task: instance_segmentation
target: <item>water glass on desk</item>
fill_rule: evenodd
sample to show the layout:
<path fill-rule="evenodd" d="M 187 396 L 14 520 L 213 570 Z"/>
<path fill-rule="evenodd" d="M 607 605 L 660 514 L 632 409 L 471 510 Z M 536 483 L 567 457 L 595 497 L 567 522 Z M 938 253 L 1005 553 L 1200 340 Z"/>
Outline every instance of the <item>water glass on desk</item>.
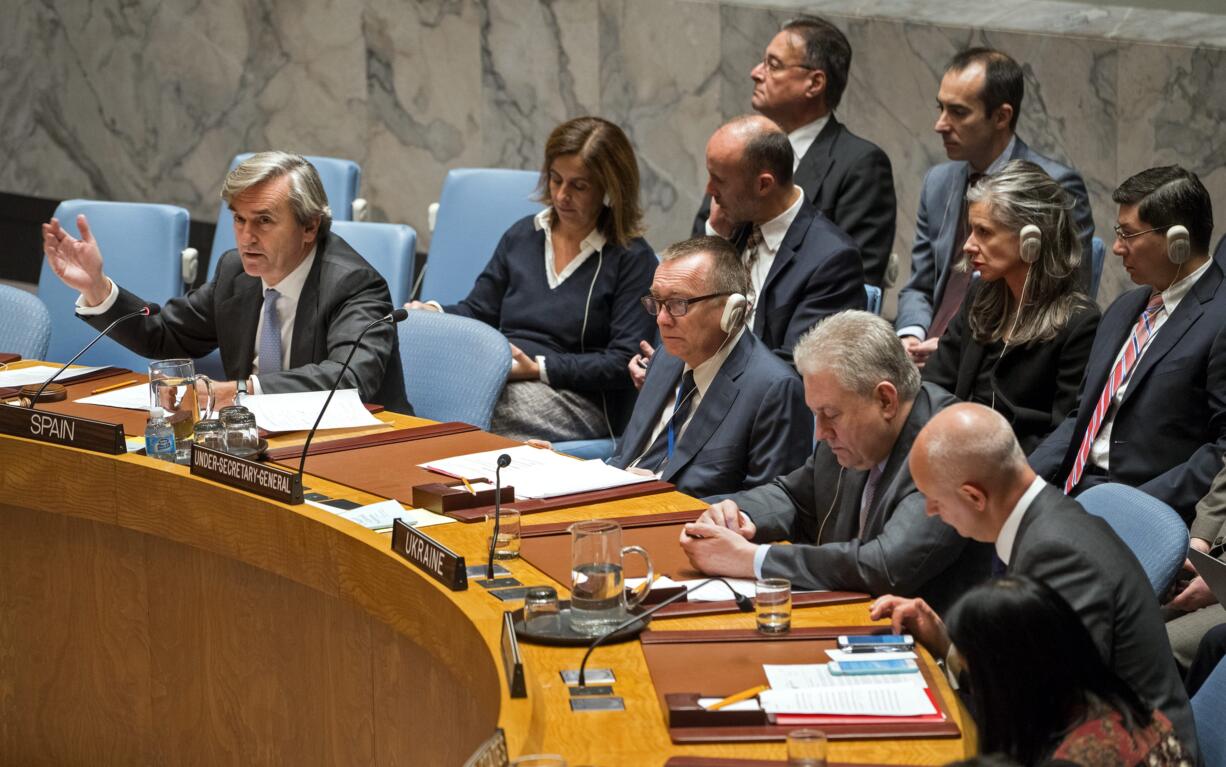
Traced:
<path fill-rule="evenodd" d="M 224 429 L 219 419 L 214 418 L 197 421 L 194 431 L 194 439 L 195 443 L 204 447 L 224 452 L 225 448 Z"/>
<path fill-rule="evenodd" d="M 787 751 L 789 767 L 827 767 L 827 739 L 824 732 L 812 729 L 800 729 L 789 732 L 787 736 Z"/>
<path fill-rule="evenodd" d="M 502 509 L 499 515 L 499 528 L 497 540 L 494 549 L 494 557 L 501 560 L 518 558 L 520 551 L 521 539 L 520 532 L 521 520 L 519 511 L 514 509 Z M 493 540 L 495 515 L 491 513 L 486 515 L 487 534 L 486 538 L 487 552 Z"/>
<path fill-rule="evenodd" d="M 755 606 L 758 631 L 765 634 L 775 634 L 784 633 L 790 630 L 792 606 L 791 599 L 790 582 L 786 579 L 774 578 L 756 580 Z"/>
<path fill-rule="evenodd" d="M 259 435 L 255 417 L 252 412 L 243 406 L 233 405 L 221 409 L 219 419 L 224 431 L 224 448 L 227 453 L 242 458 L 253 458 L 259 451 Z"/>

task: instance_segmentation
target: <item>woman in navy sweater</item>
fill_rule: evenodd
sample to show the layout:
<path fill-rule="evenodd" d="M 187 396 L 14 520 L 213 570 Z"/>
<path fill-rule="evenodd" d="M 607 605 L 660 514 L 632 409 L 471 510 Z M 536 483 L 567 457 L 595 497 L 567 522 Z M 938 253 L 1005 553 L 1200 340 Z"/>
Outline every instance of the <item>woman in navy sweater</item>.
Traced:
<path fill-rule="evenodd" d="M 598 117 L 579 117 L 556 127 L 546 143 L 539 198 L 551 207 L 518 221 L 504 234 L 491 259 L 465 300 L 451 306 L 414 302 L 408 308 L 428 308 L 475 318 L 499 329 L 510 340 L 513 362 L 507 385 L 493 413 L 491 431 L 517 439 L 538 438 L 557 441 L 606 437 L 620 432 L 632 407 L 635 392 L 625 370 L 641 339 L 652 337 L 655 322 L 639 306 L 639 298 L 649 292 L 657 258 L 642 237 L 639 177 L 634 151 L 620 127 Z"/>

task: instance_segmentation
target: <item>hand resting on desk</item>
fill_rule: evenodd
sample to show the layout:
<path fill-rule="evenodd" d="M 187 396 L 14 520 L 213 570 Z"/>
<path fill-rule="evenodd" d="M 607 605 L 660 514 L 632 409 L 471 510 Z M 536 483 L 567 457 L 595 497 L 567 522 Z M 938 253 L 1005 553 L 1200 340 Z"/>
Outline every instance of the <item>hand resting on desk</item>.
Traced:
<path fill-rule="evenodd" d="M 754 577 L 753 561 L 757 546 L 750 541 L 757 530 L 754 524 L 731 500 L 724 500 L 710 507 L 694 522 L 684 526 L 680 536 L 681 546 L 696 569 L 707 574 L 750 578 Z"/>

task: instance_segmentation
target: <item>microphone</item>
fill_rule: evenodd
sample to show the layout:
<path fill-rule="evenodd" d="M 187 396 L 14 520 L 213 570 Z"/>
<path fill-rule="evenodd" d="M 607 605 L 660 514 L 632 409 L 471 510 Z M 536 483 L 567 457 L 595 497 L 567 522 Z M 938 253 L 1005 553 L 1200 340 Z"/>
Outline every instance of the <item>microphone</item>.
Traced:
<path fill-rule="evenodd" d="M 408 311 L 401 308 L 393 311 L 368 323 L 357 336 L 349 353 L 342 365 L 341 369 L 327 396 L 316 420 L 308 433 L 303 449 L 298 472 L 300 480 L 304 474 L 304 468 L 310 445 L 329 404 L 335 392 L 339 386 L 348 367 L 365 334 L 376 325 L 386 322 L 398 323 L 408 317 Z"/>
<path fill-rule="evenodd" d="M 691 593 L 717 580 L 727 586 L 732 593 L 737 606 L 740 612 L 751 612 L 754 608 L 752 600 L 748 597 L 738 592 L 723 577 L 711 577 L 693 587 L 687 586 L 679 593 L 672 596 L 643 612 L 632 616 L 595 639 L 589 646 L 580 664 L 578 676 L 578 684 L 580 688 L 586 687 L 585 678 L 585 668 L 590 656 L 595 649 L 611 636 L 638 621 L 646 618 L 665 607 L 674 603 Z"/>
<path fill-rule="evenodd" d="M 494 560 L 497 543 L 500 532 L 501 488 L 500 473 L 502 468 L 509 466 L 511 462 L 511 457 L 505 453 L 498 456 L 495 475 L 494 525 L 490 543 L 487 570 L 487 580 L 492 580 L 494 576 Z"/>
<path fill-rule="evenodd" d="M 111 323 L 53 375 L 44 382 L 30 402 L 30 408 L 34 409 L 44 390 L 52 382 L 104 336 L 120 323 L 132 318 L 139 316 L 147 317 L 157 315 L 160 311 L 160 306 L 155 303 L 150 303 L 138 310 L 122 316 Z"/>

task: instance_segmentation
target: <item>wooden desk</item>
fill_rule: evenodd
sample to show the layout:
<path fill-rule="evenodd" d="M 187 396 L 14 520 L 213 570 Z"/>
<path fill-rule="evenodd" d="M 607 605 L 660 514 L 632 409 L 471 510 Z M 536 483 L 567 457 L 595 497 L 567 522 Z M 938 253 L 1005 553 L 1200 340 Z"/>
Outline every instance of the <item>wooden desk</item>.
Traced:
<path fill-rule="evenodd" d="M 289 507 L 189 476 L 185 468 L 133 456 L 109 456 L 0 436 L 0 751 L 7 763 L 204 764 L 244 763 L 458 765 L 497 725 L 506 729 L 512 754 L 560 751 L 575 765 L 658 765 L 678 753 L 783 759 L 782 744 L 671 745 L 638 643 L 601 648 L 593 654 L 593 665 L 614 668 L 626 712 L 571 714 L 558 670 L 578 666 L 582 650 L 524 646 L 529 698 L 511 700 L 497 659 L 502 604 L 475 586 L 461 593 L 448 592 L 388 551 L 388 539 L 309 506 Z M 973 737 L 956 740 L 834 742 L 830 757 L 838 761 L 940 764 L 973 751 Z M 540 522 L 667 511 L 684 503 L 684 495 L 663 495 L 537 515 Z M 431 533 L 477 563 L 486 544 L 482 524 L 432 527 Z M 797 611 L 796 625 L 867 624 L 863 603 Z M 660 620 L 655 629 L 752 626 L 752 615 Z M 325 494 L 369 503 L 374 496 L 310 477 L 306 485 Z M 528 584 L 549 580 L 525 562 L 512 561 L 511 572 Z M 386 418 L 397 425 L 422 423 L 392 414 Z"/>

